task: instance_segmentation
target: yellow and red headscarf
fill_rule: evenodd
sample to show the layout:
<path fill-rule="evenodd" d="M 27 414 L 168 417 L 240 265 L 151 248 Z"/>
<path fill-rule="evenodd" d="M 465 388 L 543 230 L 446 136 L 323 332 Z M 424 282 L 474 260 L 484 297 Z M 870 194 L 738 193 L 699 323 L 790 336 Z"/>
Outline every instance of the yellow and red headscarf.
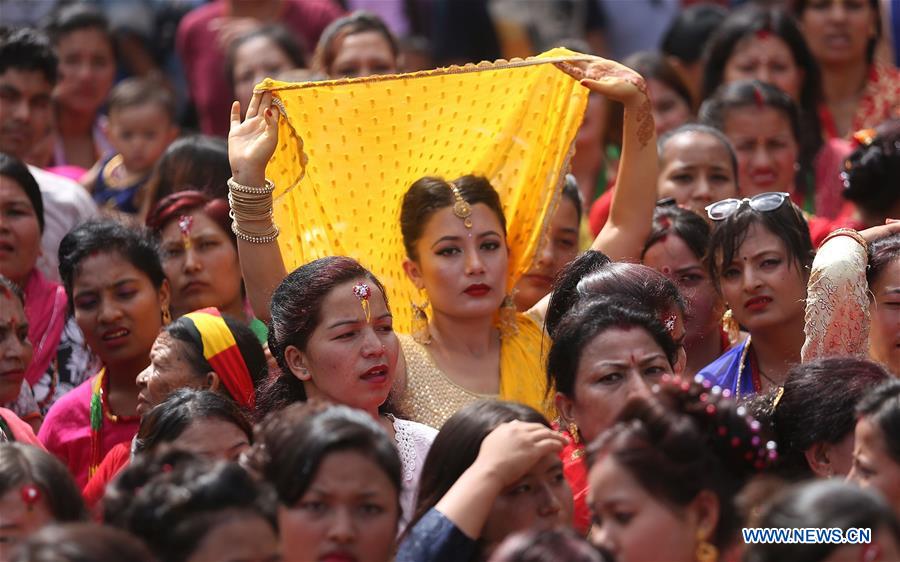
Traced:
<path fill-rule="evenodd" d="M 192 312 L 183 316 L 188 328 L 197 342 L 201 345 L 204 357 L 213 369 L 237 404 L 252 411 L 255 407 L 255 391 L 250 373 L 232 332 L 225 322 L 218 309 L 210 307 Z"/>

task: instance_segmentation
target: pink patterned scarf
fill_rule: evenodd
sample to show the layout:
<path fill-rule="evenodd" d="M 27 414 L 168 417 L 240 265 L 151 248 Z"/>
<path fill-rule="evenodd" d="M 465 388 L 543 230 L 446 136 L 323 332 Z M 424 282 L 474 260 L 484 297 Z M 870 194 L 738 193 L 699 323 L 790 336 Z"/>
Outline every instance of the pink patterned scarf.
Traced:
<path fill-rule="evenodd" d="M 62 285 L 45 279 L 39 270 L 34 268 L 24 288 L 25 298 L 25 314 L 29 323 L 28 336 L 33 346 L 33 359 L 26 372 L 26 379 L 30 385 L 34 385 L 46 371 L 56 353 L 66 320 L 67 310 L 67 296 Z"/>

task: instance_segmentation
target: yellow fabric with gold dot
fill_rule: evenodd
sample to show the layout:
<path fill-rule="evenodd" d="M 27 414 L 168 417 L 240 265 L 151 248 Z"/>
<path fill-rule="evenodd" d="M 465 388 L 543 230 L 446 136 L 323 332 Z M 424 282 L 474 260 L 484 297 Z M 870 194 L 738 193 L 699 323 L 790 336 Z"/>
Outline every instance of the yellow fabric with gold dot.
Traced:
<path fill-rule="evenodd" d="M 264 80 L 255 89 L 271 91 L 286 113 L 279 123 L 279 144 L 267 168 L 267 177 L 275 182 L 275 220 L 281 231 L 279 245 L 288 270 L 323 256 L 344 255 L 357 259 L 386 285 L 398 331 L 409 332 L 413 322 L 409 302 L 422 300 L 401 267 L 405 256 L 399 221 L 401 199 L 410 185 L 422 176 L 433 175 L 450 180 L 466 174 L 485 175 L 499 192 L 507 218 L 510 253 L 509 288 L 528 270 L 561 189 L 562 179 L 587 102 L 588 90 L 551 63 L 584 57 L 566 49 L 554 49 L 535 58 L 440 69 L 410 74 L 298 84 Z"/>

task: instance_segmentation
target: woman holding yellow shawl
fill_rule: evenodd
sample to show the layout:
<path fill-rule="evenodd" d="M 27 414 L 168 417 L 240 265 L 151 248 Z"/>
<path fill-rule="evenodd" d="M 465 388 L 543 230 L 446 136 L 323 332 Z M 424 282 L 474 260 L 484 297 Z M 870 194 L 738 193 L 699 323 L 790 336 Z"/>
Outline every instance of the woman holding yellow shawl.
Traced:
<path fill-rule="evenodd" d="M 435 177 L 420 177 L 403 196 L 400 222 L 406 256 L 402 267 L 422 296 L 416 306 L 413 334 L 401 336 L 407 383 L 402 403 L 410 419 L 438 427 L 460 407 L 486 396 L 516 401 L 547 411 L 541 328 L 547 301 L 546 297 L 525 314 L 518 314 L 506 291 L 510 252 L 516 250 L 507 238 L 506 221 L 497 191 L 484 177 L 466 176 L 450 181 Z M 279 111 L 269 92 L 254 95 L 242 122 L 238 101 L 232 107 L 229 156 L 234 176 L 229 184 L 242 269 L 248 293 L 258 316 L 264 313 L 273 290 L 286 274 L 276 237 L 279 230 L 272 221 L 272 186 L 266 179 L 266 167 L 278 144 Z M 558 67 L 592 91 L 600 93 L 625 105 L 624 137 L 619 182 L 609 221 L 592 246 L 616 259 L 638 258 L 643 240 L 649 232 L 653 208 L 656 173 L 655 131 L 646 86 L 639 74 L 615 62 L 593 57 L 557 63 Z M 646 232 L 621 229 L 621 224 L 646 224 Z M 388 214 L 384 228 L 396 228 Z M 422 307 L 427 300 L 429 313 Z"/>

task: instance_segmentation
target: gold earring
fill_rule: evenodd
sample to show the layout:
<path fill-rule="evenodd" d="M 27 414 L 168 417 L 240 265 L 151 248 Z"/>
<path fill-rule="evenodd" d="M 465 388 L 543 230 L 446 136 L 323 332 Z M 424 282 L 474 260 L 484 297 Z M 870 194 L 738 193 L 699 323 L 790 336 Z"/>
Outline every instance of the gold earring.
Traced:
<path fill-rule="evenodd" d="M 698 543 L 695 554 L 697 562 L 717 562 L 719 555 L 718 549 L 704 538 L 702 533 L 698 533 Z"/>
<path fill-rule="evenodd" d="M 422 345 L 427 345 L 431 343 L 431 336 L 428 327 L 428 318 L 426 312 L 428 304 L 427 299 L 420 305 L 412 301 L 410 302 L 413 310 L 412 331 L 412 336 L 415 341 Z"/>
<path fill-rule="evenodd" d="M 171 323 L 172 321 L 171 313 L 169 307 L 165 307 L 163 308 L 162 309 L 162 321 L 163 325 L 167 325 Z"/>
<path fill-rule="evenodd" d="M 573 443 L 577 445 L 577 444 L 581 443 L 581 439 L 580 434 L 578 427 L 574 422 L 570 422 L 567 426 L 567 430 L 572 438 Z"/>
<path fill-rule="evenodd" d="M 740 326 L 734 317 L 732 309 L 729 307 L 722 316 L 722 326 L 725 331 L 731 346 L 737 343 L 740 337 Z"/>
<path fill-rule="evenodd" d="M 514 337 L 518 332 L 518 323 L 517 318 L 518 312 L 514 298 L 514 292 L 506 295 L 501 305 L 499 315 L 499 319 L 501 338 L 505 338 Z"/>

